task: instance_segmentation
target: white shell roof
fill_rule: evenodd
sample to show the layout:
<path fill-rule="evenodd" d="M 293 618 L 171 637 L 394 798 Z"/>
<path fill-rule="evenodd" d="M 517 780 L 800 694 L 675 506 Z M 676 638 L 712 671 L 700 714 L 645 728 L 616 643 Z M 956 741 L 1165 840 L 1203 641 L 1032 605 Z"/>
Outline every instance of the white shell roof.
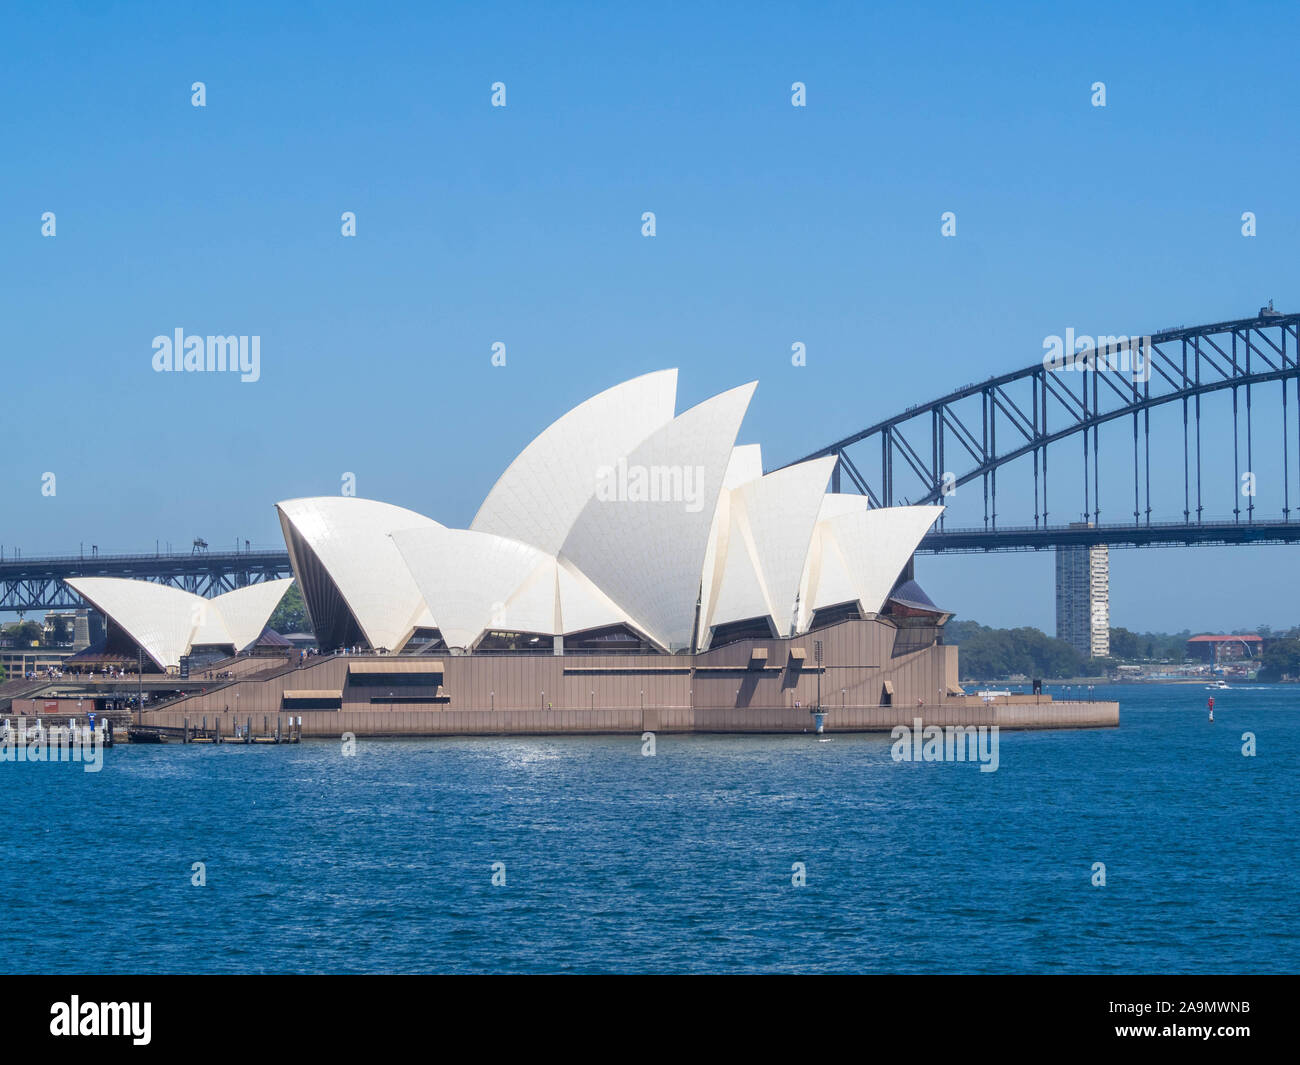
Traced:
<path fill-rule="evenodd" d="M 577 518 L 596 490 L 601 468 L 611 466 L 674 417 L 677 371 L 670 369 L 646 374 L 605 390 L 566 413 L 535 438 L 510 465 L 490 491 L 471 524 L 471 529 L 523 541 L 553 556 L 559 552 Z"/>
<path fill-rule="evenodd" d="M 284 578 L 247 585 L 207 601 L 217 610 L 225 624 L 236 650 L 243 650 L 260 636 L 268 620 L 293 582 L 293 578 Z"/>
<path fill-rule="evenodd" d="M 859 494 L 843 493 L 827 493 L 822 500 L 818 516 L 818 522 L 824 522 L 844 514 L 859 513 L 870 509 L 870 502 L 868 497 Z"/>
<path fill-rule="evenodd" d="M 392 538 L 427 603 L 435 605 L 442 637 L 449 647 L 471 648 L 486 628 L 501 628 L 546 634 L 555 631 L 554 560 L 533 546 L 503 537 L 466 530 L 420 528 L 393 531 Z M 518 592 L 531 580 L 551 587 L 540 603 L 533 597 L 519 598 Z"/>
<path fill-rule="evenodd" d="M 468 530 L 418 528 L 395 531 L 391 536 L 423 595 L 436 612 L 442 637 L 449 647 L 472 648 L 487 629 L 555 635 L 630 621 L 576 568 L 528 544 L 500 536 Z"/>
<path fill-rule="evenodd" d="M 556 568 L 562 633 L 566 635 L 619 624 L 627 624 L 635 629 L 635 623 L 601 590 L 567 559 L 558 558 Z"/>
<path fill-rule="evenodd" d="M 660 428 L 618 462 L 612 499 L 594 495 L 582 509 L 560 551 L 631 617 L 635 626 L 661 646 L 675 651 L 691 646 L 701 580 L 718 498 L 738 430 L 757 382 L 751 382 L 704 401 Z M 637 492 L 637 485 L 657 485 L 660 491 Z"/>
<path fill-rule="evenodd" d="M 730 493 L 723 490 L 720 495 L 711 524 L 701 577 L 700 598 L 700 620 L 702 632 L 707 631 L 707 623 L 723 577 L 723 563 L 726 557 L 727 539 L 730 529 L 729 509 Z"/>
<path fill-rule="evenodd" d="M 206 610 L 205 601 L 200 597 L 179 589 L 146 581 L 118 578 L 66 578 L 66 583 L 124 630 L 138 643 L 160 668 L 175 667 L 190 645 L 190 638 Z"/>
<path fill-rule="evenodd" d="M 757 444 L 739 445 L 733 448 L 724 477 L 724 488 L 731 490 L 763 476 L 761 446 Z"/>
<path fill-rule="evenodd" d="M 417 585 L 389 534 L 400 529 L 418 528 L 443 529 L 442 525 L 420 514 L 398 506 L 357 497 L 329 496 L 290 500 L 276 504 L 282 516 L 307 543 L 328 572 L 372 648 L 399 649 L 415 627 L 435 627 L 435 621 Z"/>
<path fill-rule="evenodd" d="M 289 578 L 253 585 L 210 599 L 166 585 L 135 579 L 90 577 L 65 579 L 65 583 L 108 616 L 139 644 L 159 668 L 174 668 L 194 645 L 231 645 L 238 652 L 256 639 L 293 579 Z"/>
<path fill-rule="evenodd" d="M 818 522 L 804 575 L 804 609 L 800 624 L 807 624 L 812 610 L 855 600 L 864 613 L 878 613 L 911 554 L 944 508 L 937 505 L 869 509 L 863 496 L 828 496 L 821 513 L 832 515 Z"/>
<path fill-rule="evenodd" d="M 835 542 L 823 533 L 829 520 L 840 515 L 867 511 L 870 505 L 867 496 L 845 493 L 828 493 L 823 498 L 800 585 L 800 612 L 798 623 L 800 629 L 806 629 L 816 608 L 847 602 L 856 602 L 859 595 Z"/>
<path fill-rule="evenodd" d="M 829 456 L 781 469 L 741 484 L 729 492 L 729 531 L 723 551 L 725 558 L 722 581 L 708 621 L 711 626 L 763 616 L 770 617 L 777 635 L 789 636 L 796 623 L 795 606 L 817 519 L 836 457 Z"/>

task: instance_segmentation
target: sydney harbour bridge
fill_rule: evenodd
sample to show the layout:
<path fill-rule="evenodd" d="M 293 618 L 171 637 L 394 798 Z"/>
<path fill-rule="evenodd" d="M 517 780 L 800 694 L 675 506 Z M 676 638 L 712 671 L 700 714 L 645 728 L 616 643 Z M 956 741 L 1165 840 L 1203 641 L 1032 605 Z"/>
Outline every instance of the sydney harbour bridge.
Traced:
<path fill-rule="evenodd" d="M 1141 338 L 1103 338 L 1107 343 L 963 387 L 828 444 L 798 460 L 835 455 L 831 490 L 862 493 L 876 506 L 944 502 L 950 509 L 922 541 L 922 552 L 979 552 L 1101 545 L 1116 547 L 1300 542 L 1300 514 L 1290 504 L 1293 475 L 1300 506 L 1300 315 L 1277 313 L 1269 305 L 1250 318 L 1162 330 Z M 0 559 L 0 613 L 84 606 L 61 579 L 74 576 L 119 576 L 156 581 L 208 596 L 260 581 L 291 575 L 287 551 L 209 549 L 186 552 Z"/>
<path fill-rule="evenodd" d="M 822 447 L 802 458 L 837 456 L 831 490 L 862 493 L 876 506 L 946 502 L 950 508 L 920 547 L 926 552 L 1028 550 L 1073 545 L 1129 546 L 1300 542 L 1300 515 L 1289 505 L 1293 475 L 1300 501 L 1300 317 L 1263 308 L 1255 317 L 1163 331 L 1078 353 L 1062 365 L 1043 359 L 1024 369 L 970 384 Z M 953 504 L 973 491 L 977 498 L 959 511 Z"/>

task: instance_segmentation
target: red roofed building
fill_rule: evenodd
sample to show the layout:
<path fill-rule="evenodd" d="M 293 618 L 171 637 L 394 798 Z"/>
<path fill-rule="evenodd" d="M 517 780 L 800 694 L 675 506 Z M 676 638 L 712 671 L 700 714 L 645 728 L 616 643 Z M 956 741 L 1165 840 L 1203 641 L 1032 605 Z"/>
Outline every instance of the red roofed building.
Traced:
<path fill-rule="evenodd" d="M 1263 648 L 1263 639 L 1257 634 L 1229 635 L 1216 635 L 1204 634 L 1191 637 L 1187 642 L 1187 654 L 1189 659 L 1210 662 L 1222 662 L 1246 659 L 1259 659 Z"/>

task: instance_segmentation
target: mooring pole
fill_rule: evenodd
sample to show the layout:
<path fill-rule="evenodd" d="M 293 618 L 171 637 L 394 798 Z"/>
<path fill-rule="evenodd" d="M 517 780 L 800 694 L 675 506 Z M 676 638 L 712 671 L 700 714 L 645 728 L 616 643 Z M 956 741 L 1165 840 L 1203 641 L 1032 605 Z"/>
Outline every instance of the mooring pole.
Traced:
<path fill-rule="evenodd" d="M 817 708 L 820 713 L 822 706 L 822 693 L 821 688 L 823 653 L 823 645 L 821 640 L 814 640 L 815 660 L 818 668 L 817 677 Z"/>

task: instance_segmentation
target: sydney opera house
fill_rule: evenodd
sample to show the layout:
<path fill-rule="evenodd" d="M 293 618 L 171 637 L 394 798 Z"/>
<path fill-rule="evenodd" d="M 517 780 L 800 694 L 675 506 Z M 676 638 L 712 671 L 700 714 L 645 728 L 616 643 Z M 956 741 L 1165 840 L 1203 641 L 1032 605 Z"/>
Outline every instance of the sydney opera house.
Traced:
<path fill-rule="evenodd" d="M 362 723 L 377 711 L 412 714 L 388 731 L 465 731 L 538 727 L 544 719 L 569 729 L 712 728 L 805 728 L 817 699 L 846 725 L 858 711 L 939 703 L 958 694 L 956 648 L 943 645 L 944 612 L 916 585 L 912 554 L 942 509 L 936 506 L 869 507 L 866 497 L 828 492 L 833 456 L 764 473 L 760 446 L 736 442 L 755 383 L 734 388 L 677 414 L 675 369 L 646 374 L 601 392 L 560 417 L 525 448 L 490 489 L 467 529 L 388 503 L 346 496 L 293 499 L 277 504 L 280 525 L 319 646 L 325 655 L 182 699 L 178 713 L 292 712 Z M 201 648 L 239 650 L 255 637 L 284 592 L 283 582 L 257 585 L 207 601 L 138 581 L 73 580 L 75 589 L 107 615 L 120 640 L 142 646 L 160 669 Z"/>
<path fill-rule="evenodd" d="M 755 385 L 742 385 L 675 416 L 676 370 L 648 374 L 600 393 L 559 419 L 528 445 L 493 486 L 468 529 L 451 529 L 426 516 L 383 503 L 344 496 L 291 500 L 277 505 L 284 535 L 321 647 L 362 646 L 394 652 L 435 650 L 455 655 L 507 650 L 704 652 L 743 638 L 784 638 L 807 632 L 833 619 L 887 614 L 890 594 L 939 506 L 869 509 L 863 496 L 827 494 L 833 456 L 764 474 L 759 446 L 734 443 Z"/>

